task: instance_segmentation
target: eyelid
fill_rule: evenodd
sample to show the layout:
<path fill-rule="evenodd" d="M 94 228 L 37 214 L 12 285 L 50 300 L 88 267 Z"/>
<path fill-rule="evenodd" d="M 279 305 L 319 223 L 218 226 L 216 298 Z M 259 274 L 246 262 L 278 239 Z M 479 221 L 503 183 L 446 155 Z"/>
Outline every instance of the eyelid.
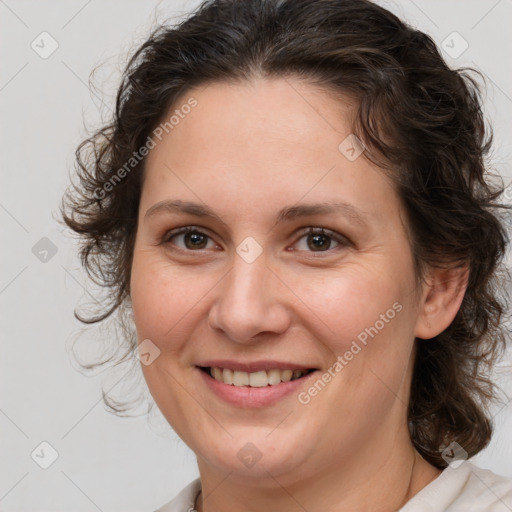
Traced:
<path fill-rule="evenodd" d="M 295 240 L 294 245 L 302 238 L 307 235 L 321 234 L 333 239 L 339 244 L 336 248 L 323 251 L 302 251 L 313 255 L 318 254 L 320 255 L 324 253 L 331 254 L 337 250 L 340 246 L 343 247 L 353 246 L 352 241 L 345 236 L 335 231 L 319 226 L 307 226 L 295 232 L 294 237 Z M 171 244 L 170 240 L 176 236 L 182 235 L 191 232 L 205 235 L 211 240 L 218 245 L 207 228 L 191 225 L 187 225 L 166 231 L 161 238 L 160 244 L 163 245 Z M 194 250 L 184 249 L 175 246 L 177 250 L 191 253 L 194 252 L 201 253 L 208 249 L 202 249 Z"/>
<path fill-rule="evenodd" d="M 351 244 L 351 241 L 345 236 L 337 232 L 324 227 L 316 226 L 312 226 L 301 229 L 295 235 L 301 237 L 310 234 L 321 234 L 329 237 L 335 240 L 340 243 L 342 243 L 346 245 Z"/>
<path fill-rule="evenodd" d="M 164 245 L 171 244 L 170 240 L 176 236 L 183 235 L 191 232 L 205 235 L 212 241 L 216 243 L 213 236 L 210 233 L 208 229 L 197 226 L 191 225 L 184 226 L 175 228 L 166 231 L 163 235 L 160 240 L 160 245 Z M 206 249 L 200 249 L 195 251 L 184 249 L 177 247 L 177 251 L 178 250 L 189 252 L 201 252 Z"/>

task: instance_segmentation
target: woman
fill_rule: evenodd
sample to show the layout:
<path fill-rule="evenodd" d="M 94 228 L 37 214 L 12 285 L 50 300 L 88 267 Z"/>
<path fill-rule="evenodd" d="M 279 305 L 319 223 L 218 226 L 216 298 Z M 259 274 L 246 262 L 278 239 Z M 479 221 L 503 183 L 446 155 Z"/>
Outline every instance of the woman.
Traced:
<path fill-rule="evenodd" d="M 364 0 L 228 0 L 204 2 L 190 18 L 175 28 L 160 27 L 130 60 L 118 94 L 115 119 L 77 150 L 80 185 L 65 197 L 63 214 L 66 224 L 85 238 L 82 254 L 87 269 L 113 290 L 113 301 L 104 313 L 84 322 L 97 322 L 126 307 L 133 315 L 136 338 L 127 348 L 136 351 L 151 395 L 171 426 L 197 456 L 200 477 L 160 510 L 165 512 L 253 510 L 492 511 L 512 509 L 512 482 L 465 460 L 485 448 L 493 431 L 486 406 L 494 390 L 485 373 L 501 353 L 506 341 L 502 318 L 506 300 L 497 293 L 507 237 L 497 212 L 502 189 L 492 184 L 482 161 L 491 144 L 483 122 L 478 86 L 469 74 L 448 69 L 431 38 L 409 27 L 380 6 Z"/>

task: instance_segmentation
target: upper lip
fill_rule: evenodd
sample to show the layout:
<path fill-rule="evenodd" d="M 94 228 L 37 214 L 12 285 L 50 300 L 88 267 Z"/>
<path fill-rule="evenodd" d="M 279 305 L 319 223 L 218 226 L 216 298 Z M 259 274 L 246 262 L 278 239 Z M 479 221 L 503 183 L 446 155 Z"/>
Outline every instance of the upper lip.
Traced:
<path fill-rule="evenodd" d="M 265 360 L 245 362 L 224 359 L 222 360 L 212 360 L 204 361 L 197 365 L 200 367 L 216 367 L 220 368 L 246 372 L 250 373 L 260 371 L 275 369 L 284 370 L 288 369 L 293 370 L 306 370 L 313 369 L 313 367 L 300 364 L 273 360 Z"/>

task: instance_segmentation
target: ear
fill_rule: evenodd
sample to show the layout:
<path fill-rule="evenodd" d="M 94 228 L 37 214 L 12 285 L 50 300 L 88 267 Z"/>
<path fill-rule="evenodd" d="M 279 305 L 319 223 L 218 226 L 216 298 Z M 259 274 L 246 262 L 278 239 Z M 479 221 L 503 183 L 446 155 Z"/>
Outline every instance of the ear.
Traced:
<path fill-rule="evenodd" d="M 431 269 L 425 284 L 418 312 L 418 317 L 416 325 L 415 336 L 422 339 L 430 339 L 435 337 L 449 327 L 459 310 L 468 284 L 469 267 L 466 263 L 465 265 L 452 269 Z"/>

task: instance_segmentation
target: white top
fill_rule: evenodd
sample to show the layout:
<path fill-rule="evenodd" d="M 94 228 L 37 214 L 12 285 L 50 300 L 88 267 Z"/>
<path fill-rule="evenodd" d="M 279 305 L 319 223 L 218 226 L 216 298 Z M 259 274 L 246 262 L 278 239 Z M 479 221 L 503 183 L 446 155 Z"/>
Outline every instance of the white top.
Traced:
<path fill-rule="evenodd" d="M 398 512 L 512 512 L 512 479 L 497 475 L 488 470 L 476 467 L 471 463 L 466 461 L 456 468 L 448 466 L 438 477 L 425 487 L 403 506 Z M 201 487 L 199 477 L 185 487 L 173 500 L 154 512 L 193 512 L 196 499 Z"/>

